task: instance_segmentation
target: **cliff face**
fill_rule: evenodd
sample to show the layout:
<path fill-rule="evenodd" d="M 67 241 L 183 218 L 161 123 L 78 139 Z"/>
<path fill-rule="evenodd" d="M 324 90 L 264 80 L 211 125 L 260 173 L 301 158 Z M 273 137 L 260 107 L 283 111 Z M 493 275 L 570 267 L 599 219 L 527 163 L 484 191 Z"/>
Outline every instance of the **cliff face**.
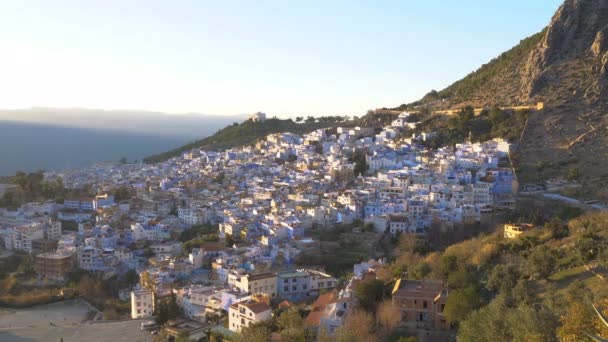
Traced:
<path fill-rule="evenodd" d="M 549 102 L 566 103 L 580 101 L 591 103 L 604 100 L 607 91 L 608 49 L 608 0 L 567 0 L 557 11 L 547 29 L 543 38 L 531 52 L 522 74 L 522 99 L 537 99 Z"/>
<path fill-rule="evenodd" d="M 580 176 L 579 180 L 586 189 L 584 194 L 592 198 L 608 198 L 606 187 L 608 181 L 608 0 L 567 0 L 557 11 L 540 42 L 530 53 L 521 80 L 521 100 L 544 101 L 547 109 L 531 116 L 519 150 L 519 167 L 525 180 L 536 180 L 565 175 L 576 171 Z"/>
<path fill-rule="evenodd" d="M 545 30 L 524 40 L 518 45 L 486 64 L 476 71 L 433 96 L 433 100 L 442 99 L 434 102 L 426 98 L 418 102 L 433 109 L 454 108 L 470 105 L 477 107 L 531 104 L 541 101 L 545 103 L 545 110 L 531 114 L 519 146 L 515 165 L 520 171 L 520 180 L 531 182 L 578 173 L 588 196 L 608 199 L 608 0 L 566 0 L 558 10 Z"/>

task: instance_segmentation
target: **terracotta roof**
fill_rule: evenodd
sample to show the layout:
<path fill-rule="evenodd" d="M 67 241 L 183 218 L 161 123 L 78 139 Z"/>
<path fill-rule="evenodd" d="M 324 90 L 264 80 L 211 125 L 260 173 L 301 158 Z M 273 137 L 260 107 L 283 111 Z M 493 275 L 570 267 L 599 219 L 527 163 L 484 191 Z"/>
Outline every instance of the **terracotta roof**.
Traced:
<path fill-rule="evenodd" d="M 280 303 L 279 303 L 278 307 L 281 309 L 291 308 L 293 306 L 289 301 L 285 300 Z"/>
<path fill-rule="evenodd" d="M 258 302 L 249 302 L 247 303 L 239 303 L 244 306 L 245 306 L 255 313 L 260 313 L 265 311 L 270 310 L 270 308 L 266 303 Z"/>
<path fill-rule="evenodd" d="M 327 305 L 335 301 L 336 297 L 336 292 L 330 292 L 319 296 L 315 302 L 313 303 L 311 312 L 310 312 L 305 321 L 306 325 L 313 326 L 317 326 L 320 324 L 320 320 Z"/>

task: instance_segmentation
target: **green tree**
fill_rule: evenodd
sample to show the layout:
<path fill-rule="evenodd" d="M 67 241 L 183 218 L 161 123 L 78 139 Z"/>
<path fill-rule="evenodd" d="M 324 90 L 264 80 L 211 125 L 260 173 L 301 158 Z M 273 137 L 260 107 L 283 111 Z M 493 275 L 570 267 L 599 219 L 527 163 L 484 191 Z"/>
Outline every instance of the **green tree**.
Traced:
<path fill-rule="evenodd" d="M 512 265 L 502 265 L 502 264 L 494 267 L 490 273 L 487 280 L 486 284 L 486 288 L 492 291 L 505 294 L 510 292 L 516 284 L 519 277 L 519 273 L 516 267 Z"/>
<path fill-rule="evenodd" d="M 513 301 L 516 303 L 531 304 L 534 298 L 532 290 L 529 283 L 526 279 L 519 279 L 516 283 L 511 292 Z"/>
<path fill-rule="evenodd" d="M 125 280 L 128 285 L 128 286 L 132 286 L 138 283 L 139 281 L 139 277 L 138 273 L 135 270 L 131 269 L 125 273 Z"/>
<path fill-rule="evenodd" d="M 238 342 L 269 342 L 271 334 L 271 330 L 270 330 L 265 322 L 260 322 L 262 323 L 257 323 L 243 328 L 240 333 L 237 339 Z"/>
<path fill-rule="evenodd" d="M 599 255 L 601 245 L 598 237 L 592 234 L 586 234 L 576 240 L 574 247 L 577 253 L 579 258 L 582 262 L 587 263 L 595 259 Z"/>
<path fill-rule="evenodd" d="M 281 313 L 277 320 L 277 324 L 283 341 L 299 341 L 303 342 L 306 341 L 306 327 L 303 319 L 299 312 L 296 308 L 292 308 L 288 310 Z"/>
<path fill-rule="evenodd" d="M 543 306 L 541 306 L 537 309 L 527 305 L 521 305 L 517 307 L 512 307 L 508 305 L 508 301 L 505 296 L 499 295 L 488 305 L 473 312 L 460 324 L 458 334 L 458 341 L 469 342 L 522 341 L 551 341 L 555 340 L 555 329 L 557 325 L 557 320 L 550 310 Z"/>
<path fill-rule="evenodd" d="M 450 273 L 457 269 L 458 261 L 457 257 L 454 255 L 443 255 L 440 261 L 439 271 L 443 279 L 443 280 L 447 280 Z"/>
<path fill-rule="evenodd" d="M 449 323 L 454 323 L 459 322 L 465 319 L 467 315 L 477 308 L 480 303 L 479 295 L 473 286 L 471 286 L 466 288 L 454 290 L 449 294 L 445 309 L 445 315 Z"/>
<path fill-rule="evenodd" d="M 458 289 L 465 288 L 473 286 L 474 288 L 477 284 L 477 280 L 474 274 L 463 268 L 449 274 L 448 279 L 448 286 L 453 289 Z"/>
<path fill-rule="evenodd" d="M 554 272 L 557 261 L 557 252 L 547 246 L 543 245 L 537 248 L 533 251 L 528 259 L 528 269 L 532 276 L 537 277 L 542 279 L 546 279 L 552 272 Z"/>
<path fill-rule="evenodd" d="M 367 311 L 371 312 L 375 311 L 376 306 L 382 299 L 384 290 L 384 286 L 383 282 L 377 279 L 368 279 L 358 284 L 355 289 L 355 296 L 359 302 L 360 306 Z"/>
<path fill-rule="evenodd" d="M 425 262 L 420 262 L 412 269 L 411 276 L 415 279 L 423 279 L 427 277 L 431 272 L 432 270 L 429 264 Z"/>
<path fill-rule="evenodd" d="M 561 220 L 557 217 L 553 217 L 553 218 L 545 223 L 544 226 L 545 229 L 550 232 L 552 238 L 556 239 L 560 239 L 565 237 L 568 236 L 569 231 L 568 230 L 567 226 L 563 224 Z"/>

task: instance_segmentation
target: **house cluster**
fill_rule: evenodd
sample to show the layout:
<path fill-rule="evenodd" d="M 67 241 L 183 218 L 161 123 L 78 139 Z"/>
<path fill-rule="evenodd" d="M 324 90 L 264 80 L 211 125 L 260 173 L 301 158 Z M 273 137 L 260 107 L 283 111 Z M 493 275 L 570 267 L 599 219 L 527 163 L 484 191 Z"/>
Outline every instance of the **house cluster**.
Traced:
<path fill-rule="evenodd" d="M 410 113 L 401 113 L 391 124 L 380 129 L 368 127 L 338 127 L 319 129 L 306 134 L 274 133 L 253 145 L 220 151 L 195 149 L 159 164 L 102 164 L 62 173 L 45 173 L 47 179 L 61 178 L 66 187 L 77 190 L 92 189 L 98 196 L 66 199 L 63 203 L 29 203 L 16 210 L 0 210 L 0 234 L 6 248 L 34 254 L 38 276 L 61 281 L 74 267 L 111 276 L 135 269 L 140 275 L 140 284 L 131 291 L 132 318 L 150 317 L 158 300 L 173 294 L 187 319 L 203 320 L 223 312 L 228 314 L 229 329 L 235 331 L 269 317 L 272 304 L 283 299 L 291 302 L 317 298 L 307 322 L 314 329 L 321 327 L 332 333 L 356 303 L 352 294 L 353 285 L 375 275 L 376 262 L 354 265 L 354 276 L 339 290 L 335 278 L 321 270 L 295 266 L 295 257 L 314 240 L 306 232 L 312 228 L 322 229 L 363 220 L 379 233 L 399 234 L 404 233 L 426 234 L 434 223 L 447 228 L 478 223 L 494 211 L 513 205 L 517 184 L 511 168 L 504 162 L 509 152 L 509 144 L 499 139 L 478 143 L 464 142 L 455 146 L 431 150 L 421 144 L 435 133 L 426 132 L 413 135 L 405 132 L 419 125 Z M 442 312 L 447 290 L 437 284 L 415 283 L 405 280 L 396 286 L 393 298 L 403 306 L 403 319 L 445 325 Z M 211 233 L 198 236 L 195 244 L 180 239 L 190 228 L 210 227 Z M 250 120 L 264 121 L 265 113 L 255 113 Z M 120 198 L 108 194 L 124 189 Z"/>

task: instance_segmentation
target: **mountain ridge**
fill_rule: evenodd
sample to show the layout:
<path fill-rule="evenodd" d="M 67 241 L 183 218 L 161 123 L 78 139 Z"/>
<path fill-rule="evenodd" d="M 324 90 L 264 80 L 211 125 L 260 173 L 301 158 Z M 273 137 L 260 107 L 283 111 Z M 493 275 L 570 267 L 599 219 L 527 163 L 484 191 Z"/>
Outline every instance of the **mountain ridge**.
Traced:
<path fill-rule="evenodd" d="M 608 191 L 601 188 L 608 183 L 608 69 L 608 0 L 566 0 L 558 9 L 547 27 L 540 32 L 523 40 L 517 45 L 465 77 L 440 91 L 431 91 L 421 100 L 395 108 L 402 110 L 425 109 L 428 113 L 435 110 L 463 108 L 467 106 L 490 108 L 494 107 L 524 105 L 543 101 L 545 109 L 530 114 L 526 127 L 522 134 L 514 161 L 524 183 L 540 182 L 553 178 L 565 178 L 567 174 L 578 174 L 577 180 L 582 184 L 581 196 L 608 198 Z"/>

